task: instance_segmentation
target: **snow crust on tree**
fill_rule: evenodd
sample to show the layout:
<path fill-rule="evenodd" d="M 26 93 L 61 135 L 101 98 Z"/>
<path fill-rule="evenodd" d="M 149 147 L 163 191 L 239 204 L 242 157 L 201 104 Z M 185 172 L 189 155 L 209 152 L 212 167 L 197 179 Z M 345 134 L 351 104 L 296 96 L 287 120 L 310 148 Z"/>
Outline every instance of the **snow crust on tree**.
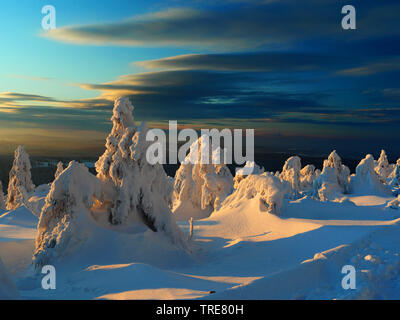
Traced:
<path fill-rule="evenodd" d="M 304 191 L 312 190 L 314 181 L 321 173 L 321 171 L 315 168 L 315 166 L 311 164 L 312 165 L 307 165 L 303 168 L 301 169 L 300 174 L 300 188 L 303 192 Z"/>
<path fill-rule="evenodd" d="M 348 167 L 342 164 L 340 156 L 336 153 L 335 149 L 324 162 L 322 171 L 320 175 L 314 180 L 313 187 L 313 194 L 318 198 L 323 201 L 329 201 L 342 194 L 345 194 L 349 192 L 350 184 L 349 185 L 350 170 Z"/>
<path fill-rule="evenodd" d="M 31 165 L 29 156 L 21 145 L 16 150 L 14 156 L 14 160 L 12 168 L 9 175 L 8 195 L 7 204 L 7 210 L 13 210 L 24 204 L 26 204 L 28 199 L 28 194 L 33 191 L 35 187 L 31 179 Z"/>
<path fill-rule="evenodd" d="M 67 169 L 60 174 L 53 183 L 45 201 L 39 220 L 33 261 L 35 266 L 42 266 L 51 263 L 60 256 L 69 254 L 69 251 L 75 249 L 87 239 L 91 234 L 92 227 L 94 223 L 91 217 L 91 209 L 94 203 L 95 199 L 103 200 L 102 182 L 91 174 L 84 165 L 74 161 L 71 161 Z"/>
<path fill-rule="evenodd" d="M 55 178 L 56 178 L 64 171 L 64 167 L 62 162 L 60 162 L 62 161 L 58 162 L 57 167 L 55 174 Z"/>
<path fill-rule="evenodd" d="M 0 300 L 2 300 L 17 299 L 19 295 L 16 287 L 13 280 L 12 280 L 1 259 L 0 257 Z"/>
<path fill-rule="evenodd" d="M 391 194 L 390 188 L 382 183 L 378 175 L 375 171 L 375 164 L 373 156 L 369 153 L 365 158 L 361 160 L 361 161 L 356 168 L 356 173 L 351 178 L 351 189 L 353 193 L 389 195 Z"/>
<path fill-rule="evenodd" d="M 135 127 L 132 113 L 133 107 L 128 98 L 122 97 L 115 100 L 112 119 L 113 125 L 112 130 L 106 141 L 106 150 L 96 163 L 97 177 L 113 191 L 106 195 L 107 210 L 109 221 L 112 225 L 119 225 L 125 228 L 137 224 L 145 225 L 155 232 L 162 232 L 168 235 L 173 243 L 185 246 L 185 236 L 176 224 L 170 209 L 172 189 L 168 177 L 161 164 L 151 164 L 147 161 L 146 152 L 152 142 L 146 141 L 146 136 L 148 129 L 144 121 L 139 127 Z"/>
<path fill-rule="evenodd" d="M 210 135 L 204 134 L 196 141 L 191 145 L 189 153 L 177 171 L 175 176 L 174 191 L 174 197 L 175 201 L 174 208 L 174 212 L 179 220 L 186 219 L 190 219 L 195 212 L 196 219 L 208 217 L 213 210 L 218 210 L 225 199 L 233 190 L 233 177 L 227 166 L 224 164 L 223 155 L 223 151 L 218 147 L 213 150 Z M 190 210 L 186 210 L 188 216 L 181 216 L 180 211 L 181 207 L 186 207 L 189 203 Z"/>
<path fill-rule="evenodd" d="M 245 165 L 244 167 L 237 170 L 236 171 L 234 179 L 234 188 L 236 189 L 241 181 L 247 177 L 249 175 L 245 173 L 250 171 L 246 170 L 246 169 L 250 169 L 252 173 L 250 174 L 254 175 L 258 175 L 261 174 L 265 172 L 264 168 L 259 166 L 253 161 L 246 161 Z"/>
<path fill-rule="evenodd" d="M 387 179 L 391 173 L 393 169 L 388 160 L 387 157 L 385 150 L 381 150 L 381 153 L 379 158 L 375 163 L 375 171 L 379 177 L 382 183 L 385 183 Z"/>
<path fill-rule="evenodd" d="M 0 180 L 0 210 L 5 210 L 6 208 L 6 199 L 4 195 L 2 183 Z"/>
<path fill-rule="evenodd" d="M 288 158 L 285 163 L 283 167 L 282 171 L 280 175 L 281 180 L 286 181 L 290 184 L 291 188 L 291 192 L 293 196 L 294 196 L 298 195 L 301 190 L 300 189 L 300 179 L 301 161 L 300 157 L 296 156 L 291 156 L 293 157 Z"/>
<path fill-rule="evenodd" d="M 275 214 L 280 214 L 285 194 L 287 190 L 286 184 L 282 182 L 279 178 L 268 172 L 265 172 L 259 175 L 250 175 L 241 181 L 240 182 L 236 190 L 223 202 L 221 210 L 222 210 L 228 207 L 234 207 L 247 200 L 259 197 L 260 203 L 260 210 Z"/>

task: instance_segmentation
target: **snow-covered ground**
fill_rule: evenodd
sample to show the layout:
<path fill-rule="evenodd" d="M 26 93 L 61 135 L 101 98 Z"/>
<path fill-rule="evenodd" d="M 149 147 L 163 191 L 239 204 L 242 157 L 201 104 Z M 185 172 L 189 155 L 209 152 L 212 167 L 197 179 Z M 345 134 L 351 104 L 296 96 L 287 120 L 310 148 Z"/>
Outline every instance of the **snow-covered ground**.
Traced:
<path fill-rule="evenodd" d="M 367 196 L 349 196 L 341 202 L 323 202 L 309 198 L 294 200 L 285 199 L 281 216 L 268 213 L 260 209 L 260 200 L 257 196 L 250 200 L 221 208 L 206 219 L 195 221 L 192 255 L 174 255 L 173 259 L 166 259 L 161 250 L 143 250 L 129 256 L 122 254 L 122 248 L 116 253 L 112 243 L 99 243 L 99 250 L 85 259 L 77 259 L 56 266 L 57 276 L 57 290 L 45 290 L 41 288 L 41 278 L 32 276 L 30 267 L 36 233 L 37 217 L 24 207 L 12 211 L 0 213 L 0 256 L 6 268 L 17 285 L 21 299 L 191 299 L 195 298 L 218 299 L 345 299 L 349 298 L 400 299 L 400 211 L 384 208 L 393 197 Z M 341 272 L 342 267 L 348 264 L 355 266 L 357 289 L 344 290 L 340 284 L 344 276 Z M 131 240 L 144 247 L 147 241 L 154 242 L 152 231 Z M 189 225 L 186 221 L 178 224 L 186 233 Z"/>

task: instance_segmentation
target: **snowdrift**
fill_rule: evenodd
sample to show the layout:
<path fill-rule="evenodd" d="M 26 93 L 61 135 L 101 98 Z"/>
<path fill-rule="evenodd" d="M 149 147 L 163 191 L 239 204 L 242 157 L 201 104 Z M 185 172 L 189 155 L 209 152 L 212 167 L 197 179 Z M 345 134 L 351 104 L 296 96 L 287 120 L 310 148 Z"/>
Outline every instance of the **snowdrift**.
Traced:
<path fill-rule="evenodd" d="M 0 300 L 17 299 L 18 297 L 18 291 L 13 281 L 7 271 L 1 259 L 0 260 Z"/>

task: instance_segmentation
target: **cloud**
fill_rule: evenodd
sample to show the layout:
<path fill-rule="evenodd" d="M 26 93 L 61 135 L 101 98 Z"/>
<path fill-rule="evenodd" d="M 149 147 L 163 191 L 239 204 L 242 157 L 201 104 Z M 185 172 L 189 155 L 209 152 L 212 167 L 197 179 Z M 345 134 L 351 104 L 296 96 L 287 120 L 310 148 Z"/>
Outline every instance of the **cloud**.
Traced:
<path fill-rule="evenodd" d="M 11 78 L 21 79 L 25 80 L 38 81 L 47 81 L 54 80 L 54 78 L 48 77 L 38 77 L 26 75 L 18 74 L 10 74 L 12 75 L 7 75 Z"/>
<path fill-rule="evenodd" d="M 315 70 L 325 70 L 330 69 L 339 63 L 344 63 L 341 58 L 322 54 L 318 54 L 297 52 L 254 52 L 252 53 L 237 53 L 215 54 L 188 54 L 154 60 L 142 61 L 133 63 L 133 65 L 138 65 L 150 69 L 165 69 L 188 70 L 204 70 L 227 71 L 276 72 L 297 72 Z"/>
<path fill-rule="evenodd" d="M 379 35 L 392 34 L 398 34 L 397 17 L 394 12 L 398 12 L 400 6 L 394 1 L 389 1 L 383 6 L 376 1 L 364 0 L 354 1 L 353 5 L 361 11 L 358 20 L 359 27 L 356 32 L 343 34 L 340 23 L 342 17 L 340 7 L 336 1 L 324 1 L 306 0 L 301 3 L 290 1 L 275 1 L 260 5 L 254 4 L 210 7 L 206 10 L 187 8 L 174 8 L 142 15 L 138 15 L 126 20 L 109 23 L 86 25 L 66 26 L 44 32 L 42 36 L 59 41 L 78 44 L 91 45 L 153 46 L 177 46 L 211 48 L 219 51 L 228 49 L 239 51 L 251 48 L 270 47 L 284 47 L 291 43 L 309 39 L 331 37 L 348 41 Z M 374 28 L 377 24 L 381 28 Z"/>
<path fill-rule="evenodd" d="M 400 70 L 400 57 L 396 57 L 385 61 L 381 61 L 353 68 L 346 69 L 338 71 L 337 74 L 341 75 L 350 76 L 366 76 L 373 75 L 378 73 L 398 71 Z"/>

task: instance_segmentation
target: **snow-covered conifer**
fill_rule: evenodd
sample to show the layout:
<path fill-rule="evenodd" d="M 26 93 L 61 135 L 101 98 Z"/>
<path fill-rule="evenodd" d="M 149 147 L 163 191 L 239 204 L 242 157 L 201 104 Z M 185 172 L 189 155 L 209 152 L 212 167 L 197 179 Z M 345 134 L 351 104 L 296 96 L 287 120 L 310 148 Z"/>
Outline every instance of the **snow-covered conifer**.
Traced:
<path fill-rule="evenodd" d="M 280 177 L 283 181 L 287 181 L 290 185 L 292 189 L 292 195 L 296 196 L 300 191 L 300 179 L 301 161 L 300 157 L 296 156 L 291 156 L 293 157 L 288 158 L 285 163 L 283 167 L 283 169 L 280 175 Z"/>
<path fill-rule="evenodd" d="M 205 134 L 192 144 L 189 153 L 180 167 L 176 172 L 174 188 L 174 196 L 175 200 L 174 213 L 178 220 L 187 219 L 194 215 L 194 219 L 204 218 L 210 215 L 212 211 L 217 210 L 225 199 L 233 190 L 233 176 L 224 162 L 222 155 L 222 151 L 219 147 L 212 151 L 212 143 L 209 135 Z M 190 217 L 181 216 L 180 211 L 183 207 Z M 209 148 L 208 152 L 205 148 Z"/>
<path fill-rule="evenodd" d="M 256 175 L 262 174 L 265 170 L 264 168 L 259 166 L 253 161 L 246 161 L 245 166 L 242 168 L 237 170 L 235 174 L 234 181 L 234 188 L 236 189 L 241 181 L 248 176 L 245 172 L 249 172 L 245 169 L 251 169 L 251 174 Z"/>
<path fill-rule="evenodd" d="M 392 194 L 388 187 L 381 182 L 378 175 L 375 171 L 375 164 L 374 159 L 372 155 L 368 154 L 365 158 L 361 160 L 361 161 L 356 168 L 356 173 L 351 178 L 351 189 L 353 193 L 374 194 L 387 195 Z"/>
<path fill-rule="evenodd" d="M 40 216 L 33 260 L 36 267 L 53 263 L 53 261 L 61 256 L 68 256 L 71 250 L 76 250 L 79 245 L 84 243 L 90 237 L 94 224 L 90 211 L 96 199 L 103 201 L 102 182 L 90 173 L 86 167 L 82 164 L 72 161 L 69 165 L 52 184 Z"/>
<path fill-rule="evenodd" d="M 110 224 L 126 227 L 133 224 L 143 224 L 155 232 L 165 232 L 174 243 L 184 245 L 184 238 L 183 234 L 174 221 L 169 205 L 171 201 L 171 185 L 162 165 L 158 163 L 150 164 L 146 157 L 147 149 L 152 143 L 146 140 L 148 129 L 144 122 L 137 129 L 132 115 L 133 107 L 127 97 L 116 98 L 112 116 L 113 128 L 106 142 L 106 150 L 95 164 L 98 176 L 104 183 L 112 187 L 115 195 L 106 201 L 110 203 L 107 207 Z"/>
<path fill-rule="evenodd" d="M 398 159 L 391 174 L 389 175 L 388 182 L 389 186 L 393 188 L 399 188 L 400 186 L 400 159 Z"/>
<path fill-rule="evenodd" d="M 62 161 L 58 162 L 57 167 L 55 174 L 55 178 L 56 178 L 64 171 L 64 167 L 62 162 L 60 162 Z"/>
<path fill-rule="evenodd" d="M 265 172 L 259 175 L 250 175 L 241 181 L 237 189 L 223 202 L 221 210 L 230 207 L 235 207 L 245 201 L 258 197 L 260 202 L 260 210 L 275 214 L 280 214 L 283 203 L 284 196 L 287 191 L 286 183 L 282 183 L 279 178 L 268 172 Z"/>
<path fill-rule="evenodd" d="M 349 192 L 349 183 L 350 169 L 346 166 L 342 164 L 341 159 L 335 149 L 324 162 L 322 171 L 320 175 L 314 180 L 313 187 L 313 192 L 316 197 L 323 201 L 327 201 L 332 199 L 336 196 Z"/>
<path fill-rule="evenodd" d="M 302 191 L 306 191 L 312 189 L 314 180 L 321 174 L 320 170 L 316 170 L 315 166 L 311 164 L 312 165 L 306 165 L 300 172 L 300 188 Z"/>
<path fill-rule="evenodd" d="M 13 210 L 27 202 L 28 194 L 34 190 L 34 186 L 31 179 L 31 165 L 29 156 L 21 145 L 16 149 L 15 153 L 13 165 L 9 175 L 8 195 L 7 206 L 7 210 Z"/>
<path fill-rule="evenodd" d="M 385 183 L 392 170 L 392 169 L 388 161 L 387 156 L 385 150 L 381 150 L 381 153 L 379 158 L 375 163 L 375 171 L 378 175 L 379 176 L 382 183 Z"/>

